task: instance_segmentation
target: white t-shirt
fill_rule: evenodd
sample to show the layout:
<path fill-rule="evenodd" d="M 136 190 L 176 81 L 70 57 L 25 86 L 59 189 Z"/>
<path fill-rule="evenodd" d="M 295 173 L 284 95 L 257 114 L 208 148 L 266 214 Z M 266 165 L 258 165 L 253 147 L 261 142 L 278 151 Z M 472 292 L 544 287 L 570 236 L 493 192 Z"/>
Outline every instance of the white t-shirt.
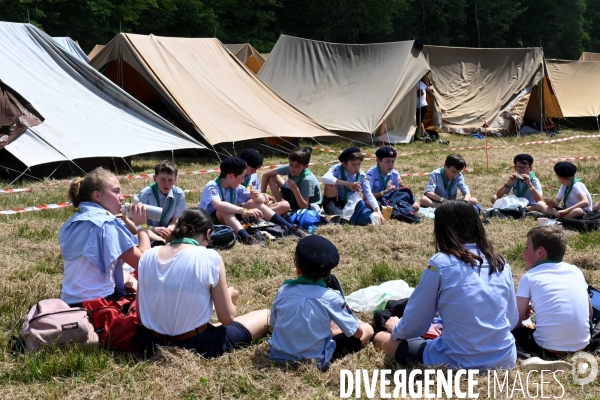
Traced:
<path fill-rule="evenodd" d="M 572 191 L 570 193 L 567 199 L 567 203 L 563 206 L 567 208 L 579 202 L 580 201 L 578 197 L 579 193 L 585 193 L 589 203 L 588 207 L 583 208 L 585 212 L 590 212 L 593 208 L 593 204 L 591 196 L 585 185 L 580 181 L 573 185 Z M 558 193 L 555 198 L 562 200 L 564 196 L 567 187 L 565 185 L 561 185 Z"/>
<path fill-rule="evenodd" d="M 576 351 L 586 347 L 590 339 L 589 324 L 589 297 L 587 291 L 587 283 L 581 270 L 575 266 L 564 262 L 554 263 L 539 264 L 525 273 L 521 278 L 517 291 L 516 296 L 531 299 L 533 309 L 535 313 L 536 328 L 534 334 L 534 338 L 537 344 L 545 349 L 561 351 Z"/>
<path fill-rule="evenodd" d="M 175 336 L 192 330 L 207 323 L 210 319 L 213 307 L 210 289 L 216 285 L 219 279 L 220 255 L 214 250 L 199 246 L 190 246 L 164 261 L 158 258 L 158 252 L 161 247 L 156 247 L 144 252 L 139 262 L 138 275 L 138 307 L 142 324 L 147 328 L 164 335 Z"/>
<path fill-rule="evenodd" d="M 109 296 L 115 292 L 115 284 L 114 273 L 117 260 L 107 266 L 106 271 L 103 271 L 91 262 L 83 255 L 81 255 L 73 260 L 64 260 L 64 278 L 62 284 L 61 299 L 68 304 L 73 304 L 80 303 L 86 300 Z"/>
<path fill-rule="evenodd" d="M 424 107 L 428 105 L 426 99 L 426 90 L 428 86 L 423 82 L 421 81 L 419 81 L 417 86 L 418 88 L 418 90 L 422 90 L 424 95 L 418 96 L 418 107 Z"/>

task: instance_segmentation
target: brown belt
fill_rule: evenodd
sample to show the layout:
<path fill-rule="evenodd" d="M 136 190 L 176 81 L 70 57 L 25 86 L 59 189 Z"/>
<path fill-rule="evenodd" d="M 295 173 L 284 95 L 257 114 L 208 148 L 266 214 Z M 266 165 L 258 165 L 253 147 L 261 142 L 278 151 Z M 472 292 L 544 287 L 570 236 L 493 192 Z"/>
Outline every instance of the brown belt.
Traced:
<path fill-rule="evenodd" d="M 156 338 L 161 339 L 167 341 L 181 341 L 192 338 L 205 332 L 207 328 L 207 324 L 205 324 L 192 330 L 175 336 L 170 336 L 161 334 L 149 329 L 150 333 Z"/>

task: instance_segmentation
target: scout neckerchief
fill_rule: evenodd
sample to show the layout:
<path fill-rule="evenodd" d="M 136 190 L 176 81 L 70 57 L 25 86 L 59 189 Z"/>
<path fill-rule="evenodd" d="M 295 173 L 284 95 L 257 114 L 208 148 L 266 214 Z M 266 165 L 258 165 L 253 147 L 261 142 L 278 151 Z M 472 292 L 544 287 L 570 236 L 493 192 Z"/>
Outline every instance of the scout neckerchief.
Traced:
<path fill-rule="evenodd" d="M 316 280 L 318 281 L 313 281 L 306 278 L 302 276 L 297 277 L 299 278 L 293 279 L 289 279 L 284 281 L 284 285 L 308 285 L 312 284 L 313 285 L 317 285 L 323 287 L 327 287 L 325 281 L 321 279 Z"/>
<path fill-rule="evenodd" d="M 537 266 L 542 264 L 549 263 L 555 264 L 560 263 L 560 261 L 548 259 L 545 260 L 536 264 L 531 268 L 533 268 L 537 267 Z"/>
<path fill-rule="evenodd" d="M 346 181 L 345 169 L 343 165 L 341 163 L 339 166 L 341 178 L 341 180 Z M 344 187 L 344 198 L 343 200 L 345 204 L 347 202 L 350 190 L 345 185 Z M 360 173 L 360 170 L 356 175 L 355 181 L 358 182 Z"/>
<path fill-rule="evenodd" d="M 451 197 L 451 192 L 456 182 L 457 178 L 448 181 L 445 175 L 445 167 L 441 167 L 441 175 L 442 179 L 446 192 L 446 196 L 449 200 Z"/>
<path fill-rule="evenodd" d="M 222 201 L 226 201 L 225 199 L 225 195 L 226 191 L 223 188 L 221 184 L 220 177 L 215 180 L 219 190 L 220 197 Z M 233 204 L 234 204 L 234 198 L 235 190 L 232 188 L 230 188 L 231 192 L 230 193 L 230 203 Z"/>
<path fill-rule="evenodd" d="M 578 178 L 574 178 L 570 185 L 565 189 L 563 200 L 564 207 L 567 207 L 567 200 L 573 188 L 574 184 L 582 180 Z"/>
<path fill-rule="evenodd" d="M 304 169 L 301 174 L 297 177 L 292 176 L 290 172 L 288 175 L 288 178 L 293 180 L 296 184 L 297 185 L 307 176 L 313 173 L 308 169 Z M 296 208 L 295 206 L 296 202 L 295 195 L 292 194 L 292 210 Z"/>
<path fill-rule="evenodd" d="M 244 187 L 248 188 L 248 187 L 250 183 L 250 181 L 252 177 L 252 175 L 245 177 L 244 183 Z"/>
<path fill-rule="evenodd" d="M 170 196 L 168 207 L 162 209 L 162 212 L 159 224 L 160 227 L 164 226 L 164 220 L 169 213 L 172 208 L 174 200 L 174 198 Z M 161 206 L 159 198 L 159 191 L 158 186 L 156 182 L 155 182 L 150 185 L 150 186 L 152 190 L 158 207 L 160 207 Z"/>
<path fill-rule="evenodd" d="M 382 172 L 379 165 L 377 165 L 377 169 L 380 181 L 382 185 L 382 191 L 385 191 L 387 188 L 387 186 L 391 178 L 391 174 L 384 179 Z"/>
<path fill-rule="evenodd" d="M 529 186 L 525 184 L 526 183 L 519 179 L 518 178 L 516 188 L 515 186 L 516 191 L 516 195 L 517 197 L 522 198 L 527 190 L 529 189 Z M 536 177 L 534 173 L 529 171 L 529 175 L 531 183 L 533 186 L 533 181 Z"/>
<path fill-rule="evenodd" d="M 195 240 L 190 238 L 184 237 L 185 238 L 180 238 L 172 240 L 171 240 L 170 244 L 176 244 L 180 243 L 187 244 L 191 244 L 196 246 L 200 246 L 198 242 Z"/>

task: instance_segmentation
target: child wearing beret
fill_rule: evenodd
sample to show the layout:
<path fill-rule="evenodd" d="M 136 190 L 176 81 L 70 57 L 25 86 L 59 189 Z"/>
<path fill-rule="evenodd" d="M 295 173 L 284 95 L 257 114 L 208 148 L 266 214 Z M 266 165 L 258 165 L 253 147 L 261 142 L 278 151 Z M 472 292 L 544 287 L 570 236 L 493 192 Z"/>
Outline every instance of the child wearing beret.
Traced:
<path fill-rule="evenodd" d="M 547 206 L 542 212 L 552 215 L 559 219 L 564 217 L 576 219 L 582 218 L 585 213 L 592 211 L 593 203 L 590 195 L 586 187 L 580 179 L 575 177 L 578 168 L 573 164 L 569 162 L 558 162 L 554 167 L 557 179 L 561 186 L 557 194 L 555 199 L 546 199 Z M 557 207 L 563 202 L 563 208 Z"/>
<path fill-rule="evenodd" d="M 337 249 L 328 239 L 314 235 L 303 238 L 298 242 L 295 253 L 296 279 L 286 280 L 277 293 L 271 310 L 270 323 L 273 328 L 272 337 L 269 341 L 269 359 L 280 362 L 307 360 L 315 360 L 319 369 L 327 369 L 332 360 L 359 350 L 368 343 L 374 333 L 372 326 L 358 320 L 354 315 L 339 292 L 329 289 L 326 284 L 331 272 L 339 263 L 339 254 Z"/>

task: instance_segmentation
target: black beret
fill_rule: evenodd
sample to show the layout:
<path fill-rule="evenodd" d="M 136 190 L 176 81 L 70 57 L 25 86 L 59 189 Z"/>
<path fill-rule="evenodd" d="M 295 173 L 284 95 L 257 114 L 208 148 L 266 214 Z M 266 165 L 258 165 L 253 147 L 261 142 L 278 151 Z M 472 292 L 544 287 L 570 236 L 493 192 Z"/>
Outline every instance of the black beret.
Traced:
<path fill-rule="evenodd" d="M 321 271 L 325 272 L 331 270 L 339 264 L 339 253 L 335 245 L 325 238 L 321 236 L 311 235 L 303 238 L 299 241 L 296 247 L 296 252 L 297 262 L 303 266 L 308 268 L 313 271 Z"/>
<path fill-rule="evenodd" d="M 533 164 L 534 160 L 532 156 L 528 154 L 519 154 L 515 156 L 513 162 L 515 164 L 518 162 L 526 162 L 530 164 L 531 165 Z"/>
<path fill-rule="evenodd" d="M 239 157 L 246 162 L 248 166 L 252 168 L 257 169 L 263 165 L 263 156 L 256 150 L 251 148 L 247 148 L 241 152 Z"/>
<path fill-rule="evenodd" d="M 344 150 L 339 156 L 338 159 L 341 162 L 345 162 L 350 158 L 351 154 L 356 153 L 361 153 L 361 149 L 358 147 L 354 146 Z"/>
<path fill-rule="evenodd" d="M 382 159 L 387 157 L 391 157 L 396 158 L 397 156 L 397 152 L 393 148 L 388 146 L 378 148 L 375 154 L 377 158 L 381 160 Z"/>
<path fill-rule="evenodd" d="M 220 170 L 223 171 L 230 171 L 237 170 L 246 169 L 247 165 L 247 163 L 243 160 L 239 158 L 234 157 L 230 157 L 222 161 L 220 165 Z"/>
<path fill-rule="evenodd" d="M 554 165 L 554 170 L 556 174 L 556 175 L 567 178 L 572 177 L 576 174 L 577 170 L 577 167 L 573 164 L 569 162 L 559 162 Z"/>

